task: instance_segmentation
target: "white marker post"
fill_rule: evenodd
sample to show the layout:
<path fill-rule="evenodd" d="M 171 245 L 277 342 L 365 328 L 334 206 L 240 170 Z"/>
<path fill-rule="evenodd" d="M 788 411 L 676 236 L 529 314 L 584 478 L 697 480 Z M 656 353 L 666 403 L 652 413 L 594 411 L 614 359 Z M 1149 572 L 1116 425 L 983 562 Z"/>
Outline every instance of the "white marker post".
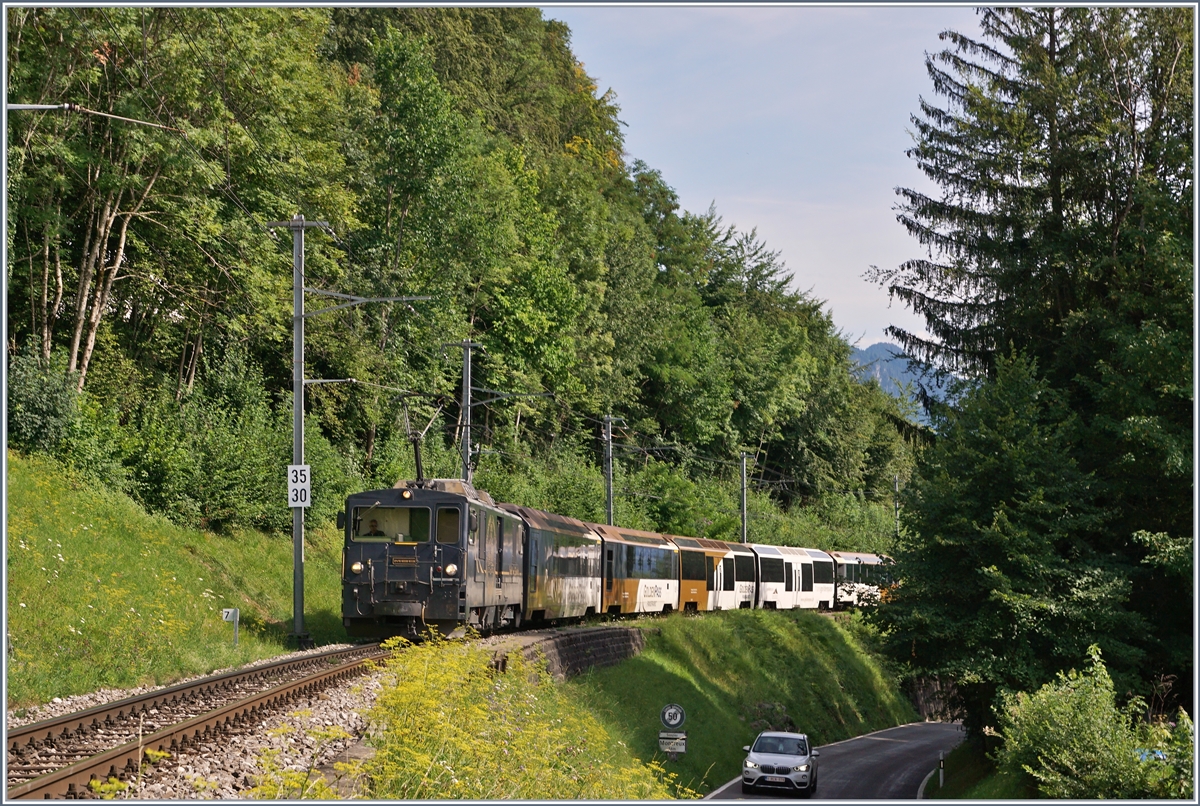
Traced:
<path fill-rule="evenodd" d="M 224 621 L 233 623 L 234 627 L 234 646 L 238 646 L 238 634 L 240 615 L 240 610 L 237 608 L 224 608 L 222 611 L 222 617 Z"/>

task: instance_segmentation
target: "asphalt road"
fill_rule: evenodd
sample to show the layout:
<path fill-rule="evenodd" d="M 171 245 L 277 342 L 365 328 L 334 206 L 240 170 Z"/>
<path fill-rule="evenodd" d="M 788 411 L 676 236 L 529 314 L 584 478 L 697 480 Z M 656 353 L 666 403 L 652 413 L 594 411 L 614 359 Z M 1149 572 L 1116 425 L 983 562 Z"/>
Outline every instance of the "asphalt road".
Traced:
<path fill-rule="evenodd" d="M 960 743 L 965 735 L 957 723 L 912 723 L 819 747 L 818 786 L 813 796 L 817 800 L 870 799 L 915 799 L 925 777 L 937 767 L 939 750 L 948 752 Z M 785 796 L 768 793 L 744 795 L 740 792 L 740 777 L 713 791 L 706 799 L 777 799 Z"/>

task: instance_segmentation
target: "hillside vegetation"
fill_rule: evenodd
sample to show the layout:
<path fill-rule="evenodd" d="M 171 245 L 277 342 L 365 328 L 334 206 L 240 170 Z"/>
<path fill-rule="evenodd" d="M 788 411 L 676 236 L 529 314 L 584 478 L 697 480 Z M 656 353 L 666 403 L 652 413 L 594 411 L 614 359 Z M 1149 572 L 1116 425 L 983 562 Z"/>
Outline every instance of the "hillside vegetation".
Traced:
<path fill-rule="evenodd" d="M 161 684 L 285 652 L 292 611 L 292 562 L 290 542 L 241 528 L 225 536 L 181 527 L 160 516 L 149 515 L 127 496 L 96 486 L 45 458 L 26 458 L 9 451 L 7 546 L 7 708 L 21 707 L 103 688 Z M 345 640 L 340 617 L 340 541 L 333 531 L 311 532 L 306 557 L 306 625 L 319 644 Z M 233 625 L 221 621 L 222 608 L 239 607 L 241 619 L 238 647 L 233 647 Z"/>

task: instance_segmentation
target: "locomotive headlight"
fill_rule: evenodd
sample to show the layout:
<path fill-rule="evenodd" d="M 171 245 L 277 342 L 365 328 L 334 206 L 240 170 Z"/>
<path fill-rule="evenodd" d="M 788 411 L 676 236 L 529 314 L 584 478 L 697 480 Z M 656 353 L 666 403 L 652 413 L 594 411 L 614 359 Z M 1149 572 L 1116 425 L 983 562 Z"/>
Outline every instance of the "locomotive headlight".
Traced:
<path fill-rule="evenodd" d="M 445 574 L 448 576 L 453 577 L 457 575 L 458 569 L 457 565 L 453 563 L 449 563 L 445 568 Z"/>
<path fill-rule="evenodd" d="M 407 499 L 411 499 L 412 495 L 411 490 L 405 489 L 402 493 L 402 498 Z"/>
<path fill-rule="evenodd" d="M 362 572 L 363 568 L 363 564 L 360 562 L 355 562 L 350 566 L 350 570 L 355 574 L 358 574 Z"/>

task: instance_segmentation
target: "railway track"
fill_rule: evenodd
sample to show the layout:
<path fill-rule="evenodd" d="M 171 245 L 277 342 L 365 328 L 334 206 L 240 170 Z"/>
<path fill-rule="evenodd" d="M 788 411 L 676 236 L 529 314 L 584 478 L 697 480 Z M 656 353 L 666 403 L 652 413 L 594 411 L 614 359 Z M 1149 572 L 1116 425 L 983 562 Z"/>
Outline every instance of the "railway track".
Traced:
<path fill-rule="evenodd" d="M 369 662 L 381 659 L 386 654 L 375 644 L 311 655 L 196 680 L 10 730 L 7 739 L 7 799 L 83 798 L 94 797 L 91 781 L 134 781 L 148 752 L 176 754 L 215 734 L 252 730 L 263 717 L 298 698 L 310 696 L 325 687 L 365 671 Z"/>

